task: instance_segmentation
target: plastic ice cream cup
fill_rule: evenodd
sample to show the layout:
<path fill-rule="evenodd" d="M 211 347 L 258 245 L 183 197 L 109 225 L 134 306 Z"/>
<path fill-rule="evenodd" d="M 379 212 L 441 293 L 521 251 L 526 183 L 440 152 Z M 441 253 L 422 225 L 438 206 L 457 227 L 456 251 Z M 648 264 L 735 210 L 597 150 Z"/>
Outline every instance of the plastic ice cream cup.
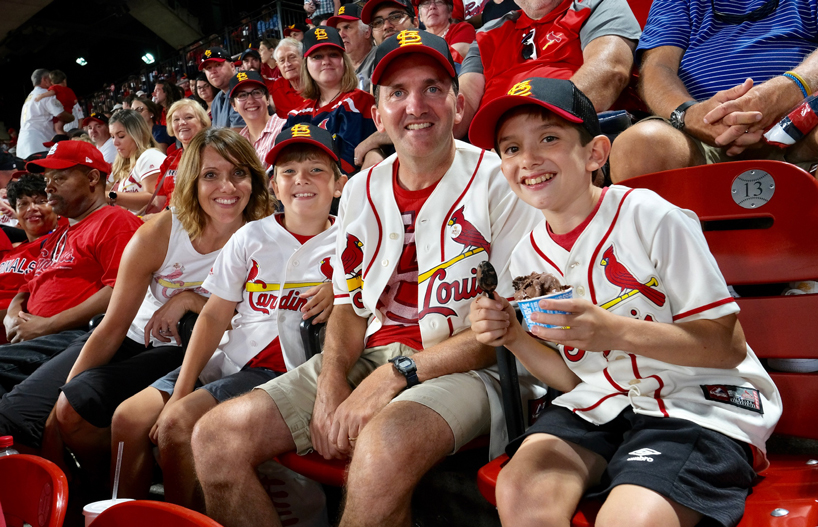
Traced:
<path fill-rule="evenodd" d="M 531 320 L 532 313 L 537 312 L 549 314 L 569 314 L 563 311 L 548 310 L 542 309 L 539 305 L 539 301 L 545 299 L 568 299 L 573 298 L 573 287 L 566 290 L 530 299 L 518 300 L 517 303 L 524 317 L 526 324 L 529 329 L 535 326 L 539 326 L 547 328 L 563 328 L 563 326 L 557 326 L 535 322 Z"/>
<path fill-rule="evenodd" d="M 96 517 L 108 508 L 114 505 L 134 500 L 127 498 L 119 498 L 117 499 L 111 499 L 94 502 L 87 505 L 83 508 L 83 514 L 85 517 L 85 527 L 89 527 Z"/>

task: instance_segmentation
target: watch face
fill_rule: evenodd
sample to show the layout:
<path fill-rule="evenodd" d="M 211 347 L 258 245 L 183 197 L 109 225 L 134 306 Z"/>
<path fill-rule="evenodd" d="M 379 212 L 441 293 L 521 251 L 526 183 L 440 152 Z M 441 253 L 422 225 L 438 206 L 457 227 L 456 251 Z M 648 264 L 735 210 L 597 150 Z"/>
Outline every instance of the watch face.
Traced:
<path fill-rule="evenodd" d="M 413 361 L 407 357 L 397 357 L 394 363 L 396 367 L 400 370 L 405 370 L 409 368 L 413 365 Z"/>
<path fill-rule="evenodd" d="M 684 126 L 684 111 L 675 110 L 670 117 L 670 124 L 675 128 L 681 130 Z"/>
<path fill-rule="evenodd" d="M 117 198 L 117 193 L 114 191 L 110 191 L 108 194 L 108 198 L 113 200 Z"/>

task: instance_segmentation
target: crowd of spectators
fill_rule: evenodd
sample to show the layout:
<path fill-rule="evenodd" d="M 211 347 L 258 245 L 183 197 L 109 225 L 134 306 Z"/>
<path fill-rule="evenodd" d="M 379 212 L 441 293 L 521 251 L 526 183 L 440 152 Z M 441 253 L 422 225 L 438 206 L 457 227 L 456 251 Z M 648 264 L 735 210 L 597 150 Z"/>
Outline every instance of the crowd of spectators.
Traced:
<path fill-rule="evenodd" d="M 290 450 L 352 459 L 341 525 L 407 525 L 412 491 L 430 466 L 479 435 L 490 434 L 492 456 L 512 440 L 504 434 L 491 347 L 498 344 L 497 319 L 506 332 L 513 257 L 530 237 L 530 251 L 557 269 L 606 201 L 626 192 L 618 183 L 642 174 L 738 159 L 779 159 L 813 172 L 818 162 L 818 130 L 785 149 L 766 143 L 764 133 L 818 88 L 818 22 L 813 1 L 653 0 L 648 21 L 638 22 L 626 0 L 485 0 L 378 0 L 343 4 L 338 0 L 307 0 L 305 24 L 288 25 L 277 40 L 278 19 L 270 10 L 229 34 L 242 51 L 233 55 L 218 40 L 188 56 L 199 76 L 156 78 L 148 89 L 135 77 L 121 86 L 116 105 L 85 113 L 62 72 L 37 69 L 32 75 L 33 90 L 22 106 L 19 137 L 0 161 L 0 432 L 63 463 L 62 448 L 68 446 L 94 481 L 106 481 L 112 442 L 126 441 L 124 465 L 131 476 L 120 495 L 143 499 L 153 476 L 152 444 L 159 447 L 166 499 L 205 511 L 226 526 L 275 522 L 276 513 L 255 472 L 258 464 Z M 533 374 L 520 374 L 524 395 L 536 399 L 549 384 L 575 391 L 586 372 L 571 367 L 560 380 L 523 361 Z M 328 322 L 325 353 L 306 361 L 297 323 L 318 314 Z M 500 276 L 497 301 L 479 300 L 475 273 L 481 260 L 491 261 Z M 734 520 L 669 496 L 682 525 L 709 516 L 729 526 Z M 500 517 L 511 526 L 529 521 L 507 484 Z M 617 112 L 635 123 L 604 137 L 596 113 Z M 188 312 L 201 313 L 186 353 L 176 324 Z M 777 392 L 753 369 L 770 411 L 759 430 L 774 420 Z M 727 321 L 732 336 L 735 314 L 709 306 L 696 322 Z M 763 460 L 757 432 L 734 438 Z M 554 188 L 551 201 L 532 199 L 525 188 Z M 532 447 L 528 437 L 521 460 L 560 448 Z M 573 171 L 591 176 L 597 186 L 571 183 Z M 508 473 L 536 477 L 518 461 Z M 656 325 L 683 326 L 668 312 Z M 539 109 L 514 109 L 527 96 Z M 104 313 L 102 324 L 89 333 L 89 320 Z M 582 466 L 597 471 L 598 460 L 585 457 Z M 547 147 L 557 161 L 536 157 Z M 725 429 L 701 419 L 703 428 Z M 579 129 L 579 142 L 565 139 Z"/>

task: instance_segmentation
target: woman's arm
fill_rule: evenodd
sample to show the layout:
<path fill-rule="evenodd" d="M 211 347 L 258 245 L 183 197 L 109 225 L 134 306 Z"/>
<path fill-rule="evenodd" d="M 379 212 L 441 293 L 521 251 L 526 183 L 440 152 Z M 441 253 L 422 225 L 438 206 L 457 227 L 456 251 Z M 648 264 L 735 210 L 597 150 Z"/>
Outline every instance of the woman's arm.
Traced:
<path fill-rule="evenodd" d="M 128 330 L 143 301 L 153 273 L 158 270 L 165 258 L 170 237 L 172 219 L 169 210 L 138 229 L 124 250 L 111 300 L 103 321 L 86 343 L 68 376 L 67 381 L 82 372 L 109 362 L 125 338 Z"/>
<path fill-rule="evenodd" d="M 140 192 L 123 192 L 117 194 L 116 204 L 132 211 L 139 211 L 148 204 L 151 198 L 160 174 L 158 172 L 141 180 L 141 184 L 144 190 Z"/>

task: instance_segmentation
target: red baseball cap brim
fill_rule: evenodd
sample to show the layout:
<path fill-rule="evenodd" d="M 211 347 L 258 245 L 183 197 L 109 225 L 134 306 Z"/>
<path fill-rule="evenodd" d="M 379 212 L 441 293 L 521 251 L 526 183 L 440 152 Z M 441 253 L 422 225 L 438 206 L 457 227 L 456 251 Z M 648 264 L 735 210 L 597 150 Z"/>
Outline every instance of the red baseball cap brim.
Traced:
<path fill-rule="evenodd" d="M 372 85 L 378 85 L 381 77 L 389 66 L 395 59 L 404 54 L 411 54 L 416 53 L 425 54 L 435 59 L 441 64 L 451 77 L 456 78 L 457 75 L 451 61 L 439 51 L 431 47 L 423 45 L 411 45 L 409 46 L 402 46 L 395 49 L 386 54 L 378 63 L 374 69 L 371 78 Z"/>
<path fill-rule="evenodd" d="M 81 128 L 86 126 L 92 121 L 96 121 L 102 124 L 106 125 L 109 124 L 105 122 L 97 117 L 93 116 L 89 116 L 89 117 L 84 118 L 81 124 Z"/>
<path fill-rule="evenodd" d="M 318 43 L 309 48 L 304 54 L 303 56 L 307 57 L 317 49 L 324 47 L 333 47 L 340 50 L 342 52 L 346 52 L 345 48 L 334 43 L 330 42 L 321 42 L 323 43 Z"/>
<path fill-rule="evenodd" d="M 327 21 L 327 26 L 332 27 L 337 29 L 337 24 L 343 21 L 352 21 L 361 20 L 357 17 L 346 15 L 335 15 L 337 16 L 330 17 Z"/>
<path fill-rule="evenodd" d="M 203 61 L 199 64 L 198 69 L 199 71 L 203 71 L 206 65 L 209 63 L 213 62 L 218 63 L 222 63 L 226 61 L 226 59 L 222 58 L 210 58 Z"/>
<path fill-rule="evenodd" d="M 229 99 L 233 97 L 233 93 L 239 88 L 248 85 L 253 84 L 251 85 L 256 85 L 262 88 L 267 89 L 266 83 L 251 79 L 247 79 L 249 80 L 242 81 L 236 84 L 230 91 L 228 95 Z"/>
<path fill-rule="evenodd" d="M 283 149 L 292 144 L 310 144 L 318 147 L 329 155 L 334 161 L 339 162 L 338 156 L 326 145 L 321 142 L 311 138 L 299 137 L 294 137 L 285 140 L 275 145 L 267 154 L 265 158 L 266 163 L 270 166 L 274 165 L 277 158 Z"/>
<path fill-rule="evenodd" d="M 556 106 L 532 97 L 505 95 L 493 100 L 482 106 L 475 115 L 469 128 L 469 139 L 472 144 L 489 151 L 494 148 L 497 123 L 503 114 L 516 107 L 528 105 L 537 105 L 551 111 L 566 120 L 573 123 L 582 124 L 582 119 Z"/>

